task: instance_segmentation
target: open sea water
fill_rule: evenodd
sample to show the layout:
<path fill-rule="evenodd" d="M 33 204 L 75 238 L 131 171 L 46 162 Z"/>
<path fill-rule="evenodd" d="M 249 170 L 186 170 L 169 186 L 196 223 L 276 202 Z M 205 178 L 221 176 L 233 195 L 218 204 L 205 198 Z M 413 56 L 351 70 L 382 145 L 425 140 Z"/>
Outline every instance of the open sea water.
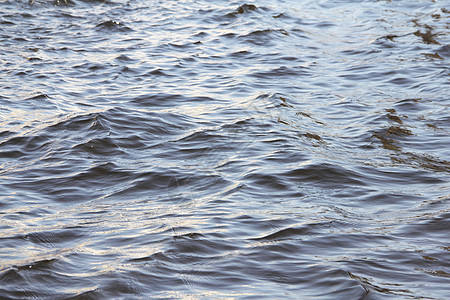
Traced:
<path fill-rule="evenodd" d="M 450 2 L 446 0 L 247 0 L 243 1 L 207 0 L 0 0 L 0 299 L 450 299 Z"/>

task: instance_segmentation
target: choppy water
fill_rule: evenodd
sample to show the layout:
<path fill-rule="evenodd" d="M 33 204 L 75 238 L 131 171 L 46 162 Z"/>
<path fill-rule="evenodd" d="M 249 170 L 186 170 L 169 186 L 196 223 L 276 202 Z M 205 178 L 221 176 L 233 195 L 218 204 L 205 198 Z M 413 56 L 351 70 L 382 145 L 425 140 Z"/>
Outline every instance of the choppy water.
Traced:
<path fill-rule="evenodd" d="M 0 297 L 7 299 L 214 298 L 267 299 L 445 299 L 450 297 L 450 219 L 449 8 L 449 1 L 263 0 L 259 1 L 153 0 L 122 1 L 72 0 L 0 1 Z"/>

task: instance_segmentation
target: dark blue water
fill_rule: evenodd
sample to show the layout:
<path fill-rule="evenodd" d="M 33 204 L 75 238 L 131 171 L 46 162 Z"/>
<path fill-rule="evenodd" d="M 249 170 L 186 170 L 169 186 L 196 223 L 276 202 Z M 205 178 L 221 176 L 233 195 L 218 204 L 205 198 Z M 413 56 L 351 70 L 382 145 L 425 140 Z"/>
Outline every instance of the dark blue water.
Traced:
<path fill-rule="evenodd" d="M 0 1 L 0 299 L 389 299 L 448 299 L 450 295 L 450 176 L 449 1 L 263 0 L 259 1 L 153 0 L 60 0 Z"/>

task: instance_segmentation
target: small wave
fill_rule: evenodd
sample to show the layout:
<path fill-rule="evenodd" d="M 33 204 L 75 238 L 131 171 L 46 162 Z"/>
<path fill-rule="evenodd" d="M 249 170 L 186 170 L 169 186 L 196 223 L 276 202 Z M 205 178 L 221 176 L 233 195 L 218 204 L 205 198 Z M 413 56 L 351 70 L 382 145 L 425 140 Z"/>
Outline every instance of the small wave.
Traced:
<path fill-rule="evenodd" d="M 283 29 L 264 29 L 262 30 L 256 30 L 249 33 L 238 36 L 238 40 L 239 39 L 252 44 L 262 46 L 267 46 L 273 43 L 272 39 L 277 39 L 282 38 L 285 36 L 289 36 L 289 32 Z"/>
<path fill-rule="evenodd" d="M 299 239 L 303 236 L 311 233 L 311 227 L 310 229 L 309 226 L 307 226 L 296 228 L 286 228 L 276 232 L 263 237 L 253 239 L 256 241 L 275 241 L 294 238 Z"/>
<path fill-rule="evenodd" d="M 96 27 L 99 30 L 108 30 L 122 32 L 128 32 L 133 30 L 129 27 L 120 22 L 112 20 L 108 20 L 96 25 Z"/>
<path fill-rule="evenodd" d="M 235 18 L 243 15 L 247 15 L 252 13 L 258 10 L 259 8 L 256 6 L 252 4 L 242 4 L 232 12 L 225 15 L 226 18 Z"/>
<path fill-rule="evenodd" d="M 305 76 L 310 76 L 310 72 L 307 70 L 309 69 L 302 66 L 296 67 L 291 67 L 281 66 L 273 69 L 262 72 L 256 72 L 250 75 L 257 78 L 268 79 L 287 77 L 287 78 L 290 77 L 294 76 L 298 77 Z"/>
<path fill-rule="evenodd" d="M 150 71 L 143 76 L 164 76 L 168 77 L 173 76 L 166 70 L 161 68 L 157 68 L 151 71 Z"/>
<path fill-rule="evenodd" d="M 282 176 L 299 183 L 302 182 L 314 182 L 319 185 L 328 188 L 333 188 L 344 187 L 348 185 L 365 186 L 366 184 L 364 181 L 365 176 L 354 171 L 348 170 L 340 166 L 324 163 L 320 164 L 313 164 L 285 172 Z"/>
<path fill-rule="evenodd" d="M 450 57 L 450 44 L 448 44 L 443 46 L 438 49 L 437 53 L 439 53 L 439 55 L 443 57 L 448 58 Z"/>
<path fill-rule="evenodd" d="M 256 11 L 257 9 L 257 7 L 255 5 L 251 4 L 244 4 L 240 6 L 236 9 L 236 13 L 239 14 L 241 14 L 248 13 L 252 11 Z"/>

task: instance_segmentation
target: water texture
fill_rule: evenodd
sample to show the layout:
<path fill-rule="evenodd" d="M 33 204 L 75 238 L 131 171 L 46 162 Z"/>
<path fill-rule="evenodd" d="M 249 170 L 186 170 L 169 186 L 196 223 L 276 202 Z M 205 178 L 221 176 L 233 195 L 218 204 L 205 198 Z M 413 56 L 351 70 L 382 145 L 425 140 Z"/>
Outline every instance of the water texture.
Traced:
<path fill-rule="evenodd" d="M 0 298 L 5 299 L 215 299 L 450 299 L 450 116 L 449 111 L 450 1 L 302 0 L 227 1 L 223 0 L 107 0 L 4 0 L 0 2 Z"/>

